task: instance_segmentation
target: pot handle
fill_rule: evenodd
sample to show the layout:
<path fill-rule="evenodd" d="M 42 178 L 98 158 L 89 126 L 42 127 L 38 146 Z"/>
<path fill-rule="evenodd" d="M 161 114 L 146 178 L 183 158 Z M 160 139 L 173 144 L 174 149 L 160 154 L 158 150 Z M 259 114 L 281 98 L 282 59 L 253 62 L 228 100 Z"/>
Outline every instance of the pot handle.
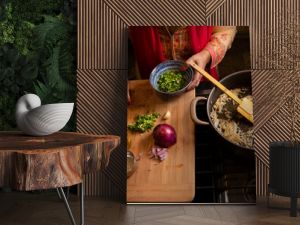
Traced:
<path fill-rule="evenodd" d="M 200 120 L 201 119 L 198 119 L 196 112 L 196 108 L 198 101 L 207 101 L 207 98 L 202 96 L 198 96 L 200 97 L 197 97 L 192 100 L 190 109 L 191 113 L 191 117 L 193 121 L 197 124 L 202 125 L 209 125 L 209 122 Z"/>

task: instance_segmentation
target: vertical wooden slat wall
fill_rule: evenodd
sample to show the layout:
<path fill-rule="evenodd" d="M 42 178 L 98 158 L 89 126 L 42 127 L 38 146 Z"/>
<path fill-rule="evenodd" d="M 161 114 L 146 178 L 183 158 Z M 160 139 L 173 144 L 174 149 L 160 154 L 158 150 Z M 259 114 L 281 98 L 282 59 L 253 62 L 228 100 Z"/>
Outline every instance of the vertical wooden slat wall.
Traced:
<path fill-rule="evenodd" d="M 77 102 L 77 128 L 78 132 L 95 134 L 112 134 L 121 136 L 121 146 L 113 152 L 110 161 L 109 166 L 104 172 L 92 174 L 85 177 L 85 194 L 88 196 L 100 196 L 125 202 L 126 200 L 126 129 L 127 107 L 127 97 L 126 93 L 127 87 L 127 26 L 102 0 L 78 0 L 78 42 L 77 59 L 78 63 L 77 76 L 77 85 L 78 89 Z"/>
<path fill-rule="evenodd" d="M 164 0 L 142 1 L 126 0 L 78 0 L 78 60 L 77 83 L 78 87 L 77 110 L 77 127 L 79 132 L 101 134 L 114 134 L 122 136 L 122 145 L 113 153 L 109 167 L 102 173 L 92 174 L 85 178 L 86 194 L 90 196 L 99 196 L 126 201 L 126 130 L 127 108 L 126 90 L 127 82 L 127 27 L 143 25 L 223 25 L 250 26 L 251 62 L 252 68 L 254 104 L 257 195 L 265 196 L 268 180 L 268 145 L 271 141 L 282 140 L 289 140 L 296 125 L 295 120 L 297 115 L 293 109 L 299 108 L 297 97 L 299 93 L 296 86 L 299 82 L 299 70 L 297 73 L 297 60 L 291 56 L 290 63 L 281 63 L 287 60 L 287 54 L 278 54 L 269 61 L 268 56 L 275 52 L 285 52 L 287 39 L 290 34 L 282 24 L 289 23 L 299 23 L 300 17 L 300 4 L 298 0 L 194 0 L 184 1 Z M 294 132 L 299 139 L 298 132 Z"/>
<path fill-rule="evenodd" d="M 252 82 L 254 102 L 255 136 L 256 164 L 256 190 L 257 196 L 265 196 L 267 191 L 269 158 L 268 146 L 271 141 L 290 140 L 293 127 L 293 120 L 295 116 L 292 112 L 291 107 L 295 107 L 299 103 L 292 96 L 295 91 L 298 78 L 295 71 L 297 62 L 296 58 L 291 58 L 289 63 L 281 63 L 289 61 L 281 54 L 273 54 L 283 52 L 289 37 L 296 34 L 290 34 L 284 24 L 299 23 L 300 12 L 299 7 L 300 3 L 296 0 L 233 0 L 220 1 L 222 5 L 217 5 L 216 1 L 210 0 L 211 4 L 206 5 L 214 5 L 215 9 L 208 11 L 207 18 L 207 24 L 214 25 L 237 25 L 250 26 L 251 65 L 252 71 Z M 272 54 L 272 60 L 268 59 Z M 296 134 L 296 138 L 300 137 Z"/>

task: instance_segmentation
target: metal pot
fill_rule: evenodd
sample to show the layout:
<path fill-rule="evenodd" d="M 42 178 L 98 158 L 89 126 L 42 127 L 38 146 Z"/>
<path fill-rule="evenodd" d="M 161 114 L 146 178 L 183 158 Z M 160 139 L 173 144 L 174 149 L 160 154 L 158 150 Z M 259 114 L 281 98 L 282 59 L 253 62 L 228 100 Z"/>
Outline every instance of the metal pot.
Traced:
<path fill-rule="evenodd" d="M 238 144 L 226 139 L 218 130 L 213 124 L 211 119 L 210 116 L 208 116 L 209 120 L 209 122 L 198 119 L 196 113 L 196 106 L 198 101 L 207 101 L 206 107 L 207 111 L 207 115 L 209 115 L 210 115 L 213 106 L 216 101 L 223 92 L 219 89 L 215 86 L 210 93 L 208 98 L 201 96 L 197 97 L 191 101 L 191 115 L 194 122 L 200 125 L 207 125 L 211 124 L 218 133 L 227 141 L 235 145 L 243 148 L 248 149 L 247 147 L 238 145 Z M 249 70 L 242 70 L 244 71 L 239 71 L 231 74 L 227 76 L 221 80 L 220 81 L 223 85 L 229 89 L 232 89 L 242 87 L 247 87 L 251 88 L 251 71 Z"/>

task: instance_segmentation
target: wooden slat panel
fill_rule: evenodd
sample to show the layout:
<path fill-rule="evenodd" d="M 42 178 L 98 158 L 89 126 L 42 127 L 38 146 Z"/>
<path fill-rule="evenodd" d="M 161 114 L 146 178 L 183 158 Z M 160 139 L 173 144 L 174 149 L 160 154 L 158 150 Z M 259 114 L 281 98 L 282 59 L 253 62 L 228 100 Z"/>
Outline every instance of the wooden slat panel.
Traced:
<path fill-rule="evenodd" d="M 223 5 L 223 3 L 227 0 L 206 0 L 206 18 L 209 18 L 219 7 Z"/>
<path fill-rule="evenodd" d="M 105 2 L 127 25 L 134 26 L 144 26 L 157 25 L 155 26 L 163 25 L 167 26 L 176 25 L 204 25 L 206 21 L 205 18 L 205 0 L 189 1 L 180 1 L 168 0 L 160 1 L 162 0 L 140 1 L 128 0 L 125 2 L 122 0 L 105 0 Z"/>
<path fill-rule="evenodd" d="M 295 89 L 294 101 L 295 105 L 294 105 L 293 128 L 293 136 L 294 136 L 296 141 L 300 141 L 300 82 L 300 70 L 296 71 L 295 71 L 294 75 L 298 81 L 296 81 L 294 85 L 296 90 Z"/>
<path fill-rule="evenodd" d="M 267 166 L 258 158 L 256 156 L 256 193 L 257 197 L 264 196 L 266 196 L 267 192 L 267 187 L 269 180 L 269 170 Z"/>
<path fill-rule="evenodd" d="M 77 128 L 79 132 L 94 134 L 113 134 L 121 136 L 122 141 L 120 147 L 111 155 L 111 159 L 108 168 L 104 170 L 103 175 L 96 174 L 87 176 L 85 182 L 87 184 L 86 189 L 87 195 L 98 195 L 103 194 L 104 190 L 109 190 L 108 186 L 113 189 L 105 194 L 107 197 L 110 193 L 119 196 L 123 195 L 123 202 L 126 198 L 126 129 L 127 107 L 127 98 L 126 94 L 127 86 L 127 70 L 78 70 L 78 75 L 77 84 L 78 88 L 77 109 Z M 118 194 L 114 189 L 119 190 Z M 117 196 L 112 196 L 110 197 L 114 198 Z M 107 181 L 102 183 L 103 180 Z"/>
<path fill-rule="evenodd" d="M 210 0 L 208 1 L 207 2 L 207 24 L 210 25 L 221 25 L 219 26 L 225 25 L 246 26 L 250 24 L 252 19 L 251 17 L 252 13 L 252 5 L 253 1 L 245 0 L 222 0 L 214 1 Z"/>
<path fill-rule="evenodd" d="M 296 8 L 300 1 L 288 0 L 262 1 L 256 0 L 253 8 L 252 23 L 251 22 L 253 32 L 252 37 L 253 52 L 252 53 L 252 68 L 263 69 L 293 69 L 295 65 L 292 58 L 290 63 L 287 57 L 286 53 L 289 53 L 286 48 L 287 42 L 286 36 L 294 36 L 286 28 L 286 23 L 293 23 L 293 18 L 296 18 L 298 13 Z"/>
<path fill-rule="evenodd" d="M 85 190 L 85 196 L 100 196 L 105 199 L 114 200 L 118 200 L 124 202 L 125 202 L 124 195 L 124 190 L 120 191 L 120 190 L 117 186 L 110 178 L 107 174 L 103 173 L 95 173 L 93 174 L 89 174 L 85 176 L 84 183 L 86 189 Z"/>
<path fill-rule="evenodd" d="M 283 106 L 286 101 L 288 96 L 293 90 L 293 78 L 296 74 L 292 71 L 278 70 L 252 70 L 252 83 L 254 100 L 255 122 L 255 130 L 257 131 Z"/>
<path fill-rule="evenodd" d="M 218 8 L 212 14 L 209 10 L 207 21 L 208 24 L 213 25 L 250 25 L 251 45 L 251 57 L 252 69 L 291 69 L 295 68 L 295 61 L 292 60 L 287 64 L 290 53 L 286 48 L 287 47 L 286 38 L 287 36 L 294 37 L 294 32 L 288 30 L 285 23 L 293 23 L 299 21 L 299 1 L 295 0 L 265 0 L 267 1 L 255 0 L 251 1 L 247 0 L 227 0 L 220 6 L 214 5 L 214 8 Z M 285 64 L 281 62 L 285 60 Z"/>
<path fill-rule="evenodd" d="M 78 50 L 77 59 L 78 69 L 127 69 L 128 65 L 127 58 L 127 47 L 128 34 L 127 29 L 127 25 L 105 4 L 103 0 L 78 0 Z"/>
<path fill-rule="evenodd" d="M 121 134 L 124 141 L 126 130 L 126 119 L 121 120 L 126 114 L 126 99 L 122 102 L 114 98 L 126 97 L 126 89 L 120 82 L 126 83 L 125 76 L 117 78 L 118 73 L 123 74 L 118 70 L 124 70 L 124 75 L 127 68 L 127 36 L 126 27 L 132 25 L 192 25 L 246 25 L 250 25 L 251 61 L 253 72 L 253 83 L 255 106 L 254 116 L 257 124 L 255 131 L 257 154 L 257 194 L 265 194 L 266 186 L 268 158 L 267 141 L 287 138 L 291 131 L 291 126 L 295 128 L 297 139 L 300 132 L 297 113 L 292 113 L 293 120 L 285 119 L 291 108 L 298 109 L 298 93 L 294 85 L 289 85 L 298 81 L 297 76 L 293 76 L 292 70 L 299 69 L 299 64 L 293 55 L 287 49 L 299 49 L 300 38 L 295 37 L 298 47 L 287 48 L 287 41 L 294 38 L 287 38 L 293 33 L 287 29 L 283 22 L 288 23 L 300 23 L 300 4 L 298 0 L 221 0 L 215 1 L 209 0 L 195 1 L 197 0 L 181 1 L 168 0 L 164 1 L 154 0 L 150 1 L 92 0 L 78 0 L 78 84 L 79 88 L 78 101 L 78 129 L 83 132 Z M 117 190 L 116 184 L 122 186 L 114 177 L 113 169 L 109 169 L 104 177 L 90 177 L 89 182 L 105 181 L 106 185 L 99 187 L 102 191 L 110 185 Z M 122 179 L 119 171 L 119 167 L 112 165 L 115 170 L 119 180 L 126 180 L 126 175 Z M 124 114 L 115 115 L 114 120 L 107 112 L 118 112 L 120 109 Z M 282 123 L 280 131 L 273 123 Z M 101 88 L 97 89 L 94 84 L 95 80 L 100 79 L 97 83 Z M 97 189 L 92 193 L 105 194 Z M 108 95 L 114 91 L 109 86 L 118 90 L 112 95 Z M 122 155 L 126 145 L 121 145 L 122 151 Z M 121 156 L 116 156 L 122 165 L 121 160 Z M 113 80 L 108 81 L 109 76 L 113 76 Z M 284 93 L 292 93 L 288 98 Z M 122 192 L 127 187 L 123 183 Z M 98 112 L 95 106 L 100 107 Z M 280 79 L 281 69 L 283 75 Z M 284 61 L 290 58 L 290 62 Z M 271 97 L 264 92 L 270 93 Z M 267 135 L 269 131 L 272 135 Z M 116 190 L 112 195 L 116 195 Z M 276 54 L 281 52 L 285 54 Z"/>
<path fill-rule="evenodd" d="M 252 81 L 254 100 L 255 140 L 255 147 L 257 159 L 257 195 L 264 195 L 266 192 L 268 172 L 268 145 L 271 141 L 282 140 L 290 140 L 292 135 L 298 140 L 300 132 L 298 126 L 296 113 L 290 113 L 293 107 L 297 108 L 297 95 L 295 92 L 297 80 L 296 72 L 291 70 L 297 69 L 297 60 L 295 55 L 292 51 L 299 48 L 299 36 L 296 37 L 295 26 L 290 24 L 299 24 L 300 18 L 299 1 L 295 0 L 269 0 L 265 1 L 255 0 L 251 1 L 245 0 L 226 0 L 221 6 L 207 1 L 207 23 L 211 25 L 250 25 L 251 57 L 251 65 L 252 69 L 259 69 L 252 72 Z M 212 6 L 216 9 L 212 14 Z M 293 135 L 292 130 L 295 131 Z"/>
<path fill-rule="evenodd" d="M 256 151 L 256 156 L 268 167 L 269 156 L 269 152 L 268 148 L 270 143 L 274 141 L 285 141 L 291 139 L 292 129 L 292 113 L 290 107 L 286 104 L 280 108 L 260 129 L 255 131 L 254 138 L 255 138 L 254 147 Z"/>

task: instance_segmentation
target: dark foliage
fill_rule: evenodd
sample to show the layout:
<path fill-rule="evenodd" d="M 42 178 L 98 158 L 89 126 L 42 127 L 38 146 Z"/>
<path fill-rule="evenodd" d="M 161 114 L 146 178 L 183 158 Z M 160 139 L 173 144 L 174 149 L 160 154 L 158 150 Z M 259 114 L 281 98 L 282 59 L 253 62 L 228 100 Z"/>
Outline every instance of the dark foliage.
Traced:
<path fill-rule="evenodd" d="M 16 100 L 26 92 L 35 93 L 40 96 L 43 104 L 62 102 L 75 102 L 76 92 L 76 1 L 72 0 L 8 0 L 0 2 L 0 91 L 1 95 L 0 100 L 0 130 L 15 129 L 14 116 L 14 109 Z M 65 130 L 75 130 L 75 117 L 74 115 Z"/>

